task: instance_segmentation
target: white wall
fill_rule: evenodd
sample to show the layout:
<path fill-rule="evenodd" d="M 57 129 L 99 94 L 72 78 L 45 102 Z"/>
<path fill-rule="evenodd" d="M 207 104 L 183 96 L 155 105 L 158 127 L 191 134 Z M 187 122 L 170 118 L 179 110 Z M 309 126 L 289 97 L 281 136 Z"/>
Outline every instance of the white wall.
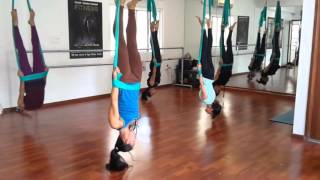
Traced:
<path fill-rule="evenodd" d="M 95 67 L 67 68 L 63 69 L 50 69 L 46 90 L 46 95 L 45 102 L 47 103 L 99 95 L 109 93 L 111 89 L 111 74 L 112 66 L 97 66 Z M 33 0 L 32 3 L 37 15 L 36 22 L 43 49 L 69 49 L 68 20 L 68 1 L 64 0 L 57 0 L 53 1 L 45 0 Z M 5 36 L 1 37 L 0 48 L 0 103 L 5 107 L 11 107 L 15 106 L 18 92 L 18 79 L 16 75 L 17 69 L 13 48 L 11 24 L 10 12 L 11 8 L 11 2 L 7 1 L 1 3 L 1 13 L 3 13 L 2 19 L 0 25 L 0 33 Z M 163 13 L 163 42 L 163 47 L 183 47 L 184 43 L 184 0 L 176 0 L 174 1 L 167 0 L 158 2 L 158 7 Z M 69 59 L 69 55 L 67 54 L 45 54 L 46 62 L 48 66 L 61 65 L 112 63 L 113 58 L 111 54 L 104 53 L 104 58 L 71 60 Z M 104 49 L 110 49 L 110 35 L 113 22 L 110 22 L 110 16 L 114 16 L 109 13 L 110 6 L 113 5 L 113 0 L 95 0 L 103 3 L 103 25 Z M 19 11 L 20 28 L 25 43 L 26 49 L 31 49 L 29 28 L 26 22 L 28 14 L 25 1 L 17 1 L 17 7 Z M 164 61 L 162 68 L 162 80 L 161 84 L 168 84 L 174 82 L 174 68 L 178 61 Z M 181 56 L 180 51 L 177 50 L 173 51 L 163 51 L 163 58 L 172 58 Z M 143 86 L 146 86 L 146 80 L 149 69 L 148 63 L 145 63 L 146 69 L 143 73 Z M 142 54 L 142 61 L 150 61 L 150 53 Z M 140 3 L 139 8 L 146 8 L 146 2 Z"/>
<path fill-rule="evenodd" d="M 305 135 L 306 118 L 309 84 L 310 71 L 311 61 L 312 46 L 313 38 L 314 20 L 315 12 L 315 0 L 305 0 L 303 4 L 302 28 L 301 31 L 301 40 L 300 45 L 301 43 L 300 56 L 299 54 L 301 60 L 299 61 L 298 78 L 295 107 L 294 123 L 293 130 L 293 134 L 301 135 Z"/>

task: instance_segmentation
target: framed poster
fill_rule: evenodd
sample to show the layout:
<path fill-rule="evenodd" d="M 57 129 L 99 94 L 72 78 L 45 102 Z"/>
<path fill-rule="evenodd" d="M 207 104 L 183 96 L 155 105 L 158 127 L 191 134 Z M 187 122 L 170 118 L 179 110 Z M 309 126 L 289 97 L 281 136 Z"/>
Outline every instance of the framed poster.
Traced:
<path fill-rule="evenodd" d="M 85 1 L 77 0 L 68 0 L 69 22 L 69 50 L 76 50 L 80 52 L 70 52 L 70 59 L 88 58 L 94 58 L 103 57 L 103 41 L 102 18 L 102 3 L 98 2 Z M 100 50 L 102 51 L 88 52 L 81 52 L 81 50 Z"/>
<path fill-rule="evenodd" d="M 249 16 L 238 16 L 237 33 L 236 43 L 237 45 L 238 50 L 247 50 L 248 46 L 248 40 L 249 22 Z"/>
<path fill-rule="evenodd" d="M 268 27 L 267 42 L 267 49 L 272 49 L 272 41 L 274 34 L 274 28 L 275 24 L 274 22 L 274 18 L 268 17 L 267 25 Z M 282 48 L 282 30 L 281 30 L 279 38 L 279 47 Z M 282 25 L 281 25 L 283 28 L 283 21 L 282 19 Z"/>

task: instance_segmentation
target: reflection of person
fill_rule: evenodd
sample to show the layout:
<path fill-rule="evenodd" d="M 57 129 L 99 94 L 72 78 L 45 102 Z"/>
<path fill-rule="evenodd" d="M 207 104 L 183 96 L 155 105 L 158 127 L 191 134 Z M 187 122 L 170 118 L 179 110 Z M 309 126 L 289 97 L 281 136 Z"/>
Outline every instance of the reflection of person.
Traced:
<path fill-rule="evenodd" d="M 268 76 L 274 75 L 279 68 L 280 68 L 279 63 L 280 57 L 281 53 L 280 55 L 279 39 L 281 28 L 275 28 L 275 30 L 274 37 L 272 41 L 273 43 L 273 47 L 271 56 L 269 65 L 264 69 L 261 72 L 261 77 L 257 82 L 262 84 L 265 85 L 266 85 L 269 79 Z"/>
<path fill-rule="evenodd" d="M 33 10 L 30 11 L 29 23 L 31 27 L 31 38 L 33 49 L 33 69 L 29 64 L 27 55 L 20 33 L 18 26 L 18 21 L 17 12 L 18 11 L 14 10 L 11 12 L 12 16 L 13 27 L 14 41 L 16 46 L 16 50 L 19 58 L 17 58 L 19 62 L 20 68 L 18 72 L 18 76 L 23 77 L 29 75 L 41 73 L 49 70 L 45 65 L 41 51 L 40 43 L 34 20 L 35 14 Z M 29 81 L 25 81 L 20 80 L 20 87 L 18 101 L 18 108 L 23 111 L 24 109 L 28 110 L 32 110 L 39 109 L 43 105 L 45 93 L 46 77 L 43 78 Z"/>
<path fill-rule="evenodd" d="M 253 80 L 251 79 L 254 78 L 256 74 L 256 72 L 261 70 L 262 63 L 264 59 L 266 51 L 266 40 L 267 28 L 264 32 L 261 44 L 260 43 L 260 29 L 259 29 L 255 51 L 251 60 L 250 64 L 248 68 L 250 72 L 249 71 L 248 78 L 249 80 Z"/>
<path fill-rule="evenodd" d="M 206 22 L 208 30 L 208 37 L 204 28 L 203 31 L 203 37 L 202 49 L 201 64 L 198 65 L 198 69 L 201 70 L 202 74 L 199 79 L 200 85 L 199 97 L 202 102 L 206 105 L 205 111 L 209 114 L 212 114 L 213 111 L 212 106 L 213 102 L 215 101 L 216 95 L 214 90 L 212 84 L 214 81 L 214 66 L 212 60 L 212 45 L 213 41 L 212 34 L 212 23 L 211 19 L 207 19 Z M 197 18 L 198 20 L 200 25 L 202 24 L 202 20 L 198 16 Z"/>
<path fill-rule="evenodd" d="M 227 51 L 225 50 L 224 39 L 224 28 L 225 28 L 223 24 L 221 26 L 221 51 L 221 59 L 219 63 L 220 65 L 219 69 L 218 69 L 215 77 L 215 81 L 213 84 L 215 91 L 217 95 L 220 93 L 222 87 L 226 85 L 230 79 L 232 75 L 232 70 L 234 57 L 232 47 L 232 36 L 233 30 L 236 24 L 235 22 L 229 29 L 229 32 L 227 40 Z"/>
<path fill-rule="evenodd" d="M 112 128 L 119 130 L 119 136 L 114 149 L 112 151 L 110 157 L 110 161 L 107 167 L 110 170 L 123 170 L 129 166 L 121 157 L 118 153 L 119 151 L 126 152 L 131 151 L 135 144 L 136 137 L 134 131 L 137 125 L 137 121 L 140 117 L 139 102 L 139 90 L 129 90 L 113 87 L 111 95 L 111 103 L 109 111 L 109 123 Z M 127 46 L 124 38 L 123 29 L 123 11 L 126 0 L 121 0 L 120 17 L 119 47 L 119 68 L 115 69 L 113 73 L 113 78 L 116 79 L 121 71 L 122 74 L 121 81 L 125 83 L 140 83 L 142 74 L 142 65 L 140 55 L 137 48 L 136 34 L 137 32 L 136 25 L 135 10 L 138 0 L 133 0 L 128 3 L 129 15 L 127 29 Z"/>
<path fill-rule="evenodd" d="M 148 100 L 148 97 L 151 97 L 155 92 L 155 88 L 160 84 L 161 76 L 161 65 L 162 59 L 159 45 L 158 36 L 159 21 L 155 21 L 150 24 L 151 33 L 152 39 L 151 37 L 152 53 L 153 54 L 152 59 L 150 65 L 150 70 L 149 77 L 147 81 L 148 87 L 142 94 L 141 99 L 144 100 Z M 155 62 L 154 60 L 156 60 L 156 64 Z"/>

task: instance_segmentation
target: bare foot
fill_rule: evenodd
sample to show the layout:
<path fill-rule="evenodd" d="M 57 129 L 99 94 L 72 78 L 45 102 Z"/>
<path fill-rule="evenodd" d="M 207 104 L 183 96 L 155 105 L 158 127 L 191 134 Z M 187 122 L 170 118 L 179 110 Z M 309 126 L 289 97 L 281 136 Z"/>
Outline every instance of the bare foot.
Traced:
<path fill-rule="evenodd" d="M 236 26 L 237 22 L 236 22 L 231 26 L 230 26 L 229 30 L 232 31 L 233 31 L 234 27 Z"/>
<path fill-rule="evenodd" d="M 158 31 L 159 25 L 159 21 L 154 21 L 150 23 L 150 28 L 151 32 L 154 32 Z"/>
<path fill-rule="evenodd" d="M 197 19 L 200 25 L 202 25 L 202 21 L 200 17 L 198 16 L 196 16 Z"/>
<path fill-rule="evenodd" d="M 212 20 L 210 19 L 206 19 L 206 21 L 208 29 L 211 29 L 212 27 Z"/>
<path fill-rule="evenodd" d="M 155 21 L 155 30 L 158 31 L 159 27 L 159 20 Z"/>
<path fill-rule="evenodd" d="M 14 26 L 18 26 L 18 23 L 17 10 L 15 9 L 11 11 L 12 21 L 12 22 Z"/>
<path fill-rule="evenodd" d="M 133 10 L 135 10 L 136 6 L 139 1 L 142 1 L 140 0 L 134 0 L 130 1 L 127 5 L 128 9 Z"/>
<path fill-rule="evenodd" d="M 28 23 L 32 26 L 36 25 L 35 24 L 35 20 L 34 22 L 35 16 L 35 12 L 32 10 L 30 10 L 30 15 Z"/>

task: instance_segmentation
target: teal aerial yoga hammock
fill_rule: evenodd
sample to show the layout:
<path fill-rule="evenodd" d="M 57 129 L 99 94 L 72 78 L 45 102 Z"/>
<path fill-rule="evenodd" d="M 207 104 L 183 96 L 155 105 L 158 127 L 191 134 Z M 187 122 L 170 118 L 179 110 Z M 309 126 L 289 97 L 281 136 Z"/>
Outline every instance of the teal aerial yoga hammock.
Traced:
<path fill-rule="evenodd" d="M 262 27 L 264 22 L 266 22 L 267 14 L 267 6 L 265 6 L 261 12 L 260 14 L 259 27 L 260 29 Z"/>
<path fill-rule="evenodd" d="M 280 1 L 277 1 L 277 5 L 275 14 L 274 25 L 275 23 L 274 31 L 276 32 L 277 30 L 280 31 L 282 24 L 282 19 L 281 8 Z M 279 63 L 280 58 L 276 58 L 276 60 L 278 61 L 278 65 Z M 273 44 L 274 42 L 273 46 L 275 46 L 275 43 L 279 43 L 280 42 L 275 42 L 274 40 Z"/>
<path fill-rule="evenodd" d="M 152 18 L 154 20 L 152 21 L 157 21 L 157 10 L 156 5 L 154 0 L 147 0 L 147 10 L 150 16 L 150 22 Z M 154 48 L 152 45 L 153 58 L 153 62 L 155 65 L 155 67 L 161 67 L 161 63 L 158 63 L 158 62 L 154 53 L 155 51 L 154 52 Z M 152 41 L 153 43 L 153 38 Z M 151 37 L 152 39 L 152 36 Z"/>
<path fill-rule="evenodd" d="M 43 72 L 39 73 L 38 73 L 27 75 L 20 77 L 20 79 L 21 81 L 26 82 L 34 80 L 42 79 L 46 77 L 48 73 L 48 71 Z M 21 70 L 21 67 L 19 62 L 19 58 L 20 58 L 18 53 L 17 50 L 15 42 L 14 45 L 16 57 L 16 59 L 19 70 Z M 27 0 L 27 5 L 30 12 L 32 9 L 31 4 L 29 0 Z M 15 8 L 15 0 L 12 0 L 12 10 L 16 9 Z M 40 59 L 44 60 L 43 53 L 41 49 L 41 54 L 42 58 Z M 43 60 L 43 64 L 46 66 L 44 61 Z M 14 34 L 13 32 L 13 36 L 14 38 Z"/>
<path fill-rule="evenodd" d="M 281 12 L 281 8 L 280 1 L 278 1 L 277 4 L 275 15 L 275 29 L 281 29 L 282 22 L 280 21 L 282 21 L 281 17 L 282 19 L 281 15 L 282 17 Z"/>
<path fill-rule="evenodd" d="M 114 69 L 118 68 L 119 51 L 119 47 L 120 23 L 120 0 L 116 0 L 116 21 L 115 40 L 115 48 L 114 65 Z M 140 90 L 141 84 L 140 82 L 136 83 L 126 83 L 121 81 L 122 74 L 120 72 L 117 77 L 113 80 L 112 85 L 113 83 L 113 87 L 116 87 L 121 89 L 130 90 Z"/>
<path fill-rule="evenodd" d="M 206 16 L 207 0 L 203 0 L 203 12 L 202 17 L 201 30 L 200 45 L 199 49 L 198 64 L 201 65 L 202 54 L 203 44 L 203 36 L 205 32 L 205 20 Z M 209 15 L 211 20 L 211 16 L 212 10 L 211 8 L 214 6 L 213 0 L 208 0 L 209 10 Z M 198 68 L 198 72 L 199 76 L 202 76 L 202 70 Z"/>
<path fill-rule="evenodd" d="M 231 14 L 231 9 L 230 11 L 231 6 L 230 4 L 230 0 L 225 0 L 224 5 L 223 13 L 222 18 L 222 22 L 221 22 L 224 27 L 228 26 L 229 24 L 229 18 Z M 224 45 L 223 47 L 224 43 L 222 40 L 224 35 L 225 34 L 221 34 L 220 37 L 220 55 L 222 58 L 223 51 Z M 223 67 L 232 66 L 232 64 L 222 64 L 221 66 Z"/>
<path fill-rule="evenodd" d="M 265 6 L 261 12 L 260 15 L 259 24 L 259 28 L 262 28 L 264 22 L 265 24 L 267 17 L 267 6 Z M 255 56 L 260 57 L 265 57 L 266 54 L 260 54 L 256 53 Z"/>

